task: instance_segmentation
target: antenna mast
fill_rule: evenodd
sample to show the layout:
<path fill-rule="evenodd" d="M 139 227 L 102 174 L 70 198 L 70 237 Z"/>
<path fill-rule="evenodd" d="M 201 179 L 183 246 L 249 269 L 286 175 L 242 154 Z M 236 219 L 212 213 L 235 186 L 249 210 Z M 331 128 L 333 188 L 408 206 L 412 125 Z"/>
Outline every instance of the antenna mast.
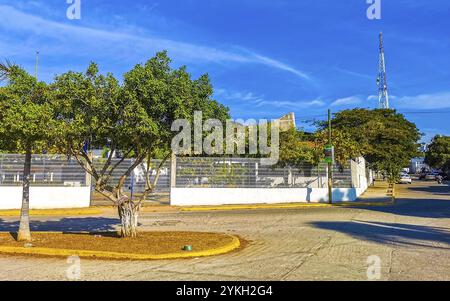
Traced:
<path fill-rule="evenodd" d="M 377 81 L 379 96 L 379 108 L 382 109 L 389 109 L 389 101 L 387 81 L 386 73 L 385 58 L 384 53 L 383 36 L 382 32 L 380 32 L 379 39 L 380 44 L 379 47 L 379 72 L 378 76 Z"/>

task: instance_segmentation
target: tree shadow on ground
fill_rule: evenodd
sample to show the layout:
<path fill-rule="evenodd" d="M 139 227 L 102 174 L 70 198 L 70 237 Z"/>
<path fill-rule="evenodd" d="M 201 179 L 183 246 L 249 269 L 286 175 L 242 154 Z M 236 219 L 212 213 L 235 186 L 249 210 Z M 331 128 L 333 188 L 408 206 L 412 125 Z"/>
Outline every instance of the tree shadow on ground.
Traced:
<path fill-rule="evenodd" d="M 120 220 L 116 218 L 94 217 L 87 217 L 85 218 L 65 218 L 54 220 L 38 221 L 34 220 L 30 222 L 30 227 L 31 231 L 50 231 L 73 232 L 79 232 L 83 231 L 92 232 L 96 232 L 113 231 L 117 229 L 114 227 L 120 224 Z M 18 230 L 19 225 L 19 221 L 8 221 L 0 218 L 0 231 L 5 232 L 14 232 Z"/>
<path fill-rule="evenodd" d="M 407 186 L 405 191 L 400 193 L 394 206 L 374 206 L 366 207 L 362 206 L 361 209 L 386 213 L 404 216 L 431 218 L 450 218 L 450 186 L 446 185 L 434 185 L 434 182 L 426 185 L 413 187 Z M 422 192 L 425 194 L 416 193 L 414 192 Z M 441 196 L 448 196 L 448 199 Z"/>
<path fill-rule="evenodd" d="M 394 205 L 378 206 L 352 206 L 348 208 L 356 208 L 366 210 L 393 214 L 397 215 L 414 217 L 433 218 L 450 218 L 450 201 L 442 200 L 416 199 L 398 199 Z"/>
<path fill-rule="evenodd" d="M 407 189 L 413 191 L 424 192 L 429 193 L 433 195 L 439 195 L 448 196 L 449 201 L 450 199 L 450 186 L 445 184 L 443 184 L 439 186 L 429 186 L 415 187 L 411 187 Z"/>
<path fill-rule="evenodd" d="M 351 236 L 355 238 L 382 244 L 392 244 L 443 249 L 450 249 L 450 229 L 446 228 L 404 224 L 394 223 L 372 222 L 354 220 L 356 221 L 337 221 L 333 222 L 323 221 L 309 223 L 317 228 L 340 232 Z M 436 246 L 435 242 L 447 244 L 447 246 Z"/>

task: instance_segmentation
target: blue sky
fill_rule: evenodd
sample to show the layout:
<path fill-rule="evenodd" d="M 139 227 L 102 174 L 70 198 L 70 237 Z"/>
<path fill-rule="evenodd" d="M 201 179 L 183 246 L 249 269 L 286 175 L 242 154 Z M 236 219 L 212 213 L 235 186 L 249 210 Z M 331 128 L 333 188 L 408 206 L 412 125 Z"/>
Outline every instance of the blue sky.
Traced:
<path fill-rule="evenodd" d="M 324 117 L 328 108 L 334 111 L 356 107 L 376 107 L 378 55 L 378 32 L 383 31 L 384 35 L 391 105 L 417 124 L 427 140 L 436 133 L 450 135 L 450 33 L 450 0 L 381 0 L 381 20 L 369 20 L 366 16 L 367 0 L 195 0 L 133 1 L 81 0 L 81 20 L 69 20 L 66 16 L 67 0 L 0 0 L 0 59 L 10 59 L 34 73 L 34 52 L 40 50 L 40 79 L 50 81 L 54 75 L 70 70 L 83 71 L 91 60 L 99 63 L 102 72 L 111 72 L 120 77 L 135 64 L 143 62 L 160 50 L 167 49 L 175 67 L 185 64 L 194 77 L 208 72 L 215 88 L 215 98 L 230 107 L 233 118 L 276 118 L 288 112 L 295 112 L 298 124 L 308 130 L 312 129 L 304 120 Z"/>

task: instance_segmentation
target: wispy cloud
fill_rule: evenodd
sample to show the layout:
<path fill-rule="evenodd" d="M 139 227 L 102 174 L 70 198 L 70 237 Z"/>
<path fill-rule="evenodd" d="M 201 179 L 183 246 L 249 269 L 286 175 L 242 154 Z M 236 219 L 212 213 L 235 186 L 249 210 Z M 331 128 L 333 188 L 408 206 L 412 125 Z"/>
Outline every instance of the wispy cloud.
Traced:
<path fill-rule="evenodd" d="M 253 102 L 253 103 L 262 101 L 263 100 L 263 96 L 258 96 L 251 92 L 237 92 L 235 91 L 231 92 L 226 89 L 220 88 L 219 88 L 215 90 L 215 95 L 221 98 L 226 100 L 242 102 L 246 103 Z"/>
<path fill-rule="evenodd" d="M 254 53 L 252 55 L 255 60 L 260 62 L 266 65 L 279 69 L 287 71 L 307 80 L 311 79 L 310 76 L 305 73 L 285 64 L 270 58 Z"/>
<path fill-rule="evenodd" d="M 147 35 L 137 34 L 130 32 L 113 31 L 99 27 L 78 26 L 54 21 L 21 11 L 11 6 L 5 5 L 0 5 L 0 13 L 2 20 L 0 27 L 9 32 L 15 32 L 31 34 L 33 38 L 43 38 L 50 39 L 52 43 L 48 46 L 41 42 L 47 53 L 83 56 L 95 54 L 101 54 L 111 56 L 121 60 L 132 59 L 136 56 L 140 57 L 144 55 L 148 57 L 153 52 L 165 49 L 169 51 L 171 55 L 183 61 L 217 63 L 229 62 L 234 63 L 250 63 L 262 65 L 291 73 L 303 79 L 309 79 L 308 75 L 302 71 L 276 60 L 248 50 L 242 51 L 224 50 L 213 47 L 199 45 L 187 42 Z M 8 46 L 1 42 L 0 49 Z"/>
<path fill-rule="evenodd" d="M 365 79 L 372 79 L 372 81 L 375 77 L 376 76 L 371 76 L 367 74 L 362 73 L 354 71 L 339 67 L 334 67 L 334 69 L 345 74 Z"/>
<path fill-rule="evenodd" d="M 292 110 L 318 107 L 322 107 L 326 105 L 324 101 L 320 99 L 308 100 L 280 100 L 268 99 L 263 96 L 258 96 L 251 92 L 231 92 L 225 89 L 216 89 L 216 96 L 222 99 L 227 101 L 239 103 L 242 105 L 250 105 L 254 108 L 266 107 L 270 108 L 285 109 Z"/>
<path fill-rule="evenodd" d="M 405 109 L 426 110 L 445 109 L 450 108 L 450 92 L 439 92 L 435 93 L 432 93 L 415 95 L 411 96 L 405 96 L 391 95 L 389 98 L 391 107 L 394 108 Z M 367 97 L 367 101 L 378 101 L 378 95 L 371 95 Z"/>
<path fill-rule="evenodd" d="M 290 110 L 301 109 L 322 107 L 326 105 L 327 104 L 323 101 L 319 99 L 313 99 L 315 100 L 310 100 L 306 101 L 302 100 L 296 101 L 285 101 L 275 100 L 267 101 L 265 100 L 258 103 L 257 106 L 265 106 L 272 107 L 289 109 Z"/>
<path fill-rule="evenodd" d="M 336 100 L 331 103 L 331 106 L 342 106 L 357 105 L 362 103 L 362 99 L 358 96 L 349 96 L 351 97 L 340 98 Z"/>
<path fill-rule="evenodd" d="M 441 93 L 423 94 L 412 96 L 400 96 L 402 97 L 394 96 L 391 97 L 393 106 L 395 107 L 402 108 L 429 110 L 438 109 L 445 109 L 450 108 L 450 92 L 439 92 Z"/>

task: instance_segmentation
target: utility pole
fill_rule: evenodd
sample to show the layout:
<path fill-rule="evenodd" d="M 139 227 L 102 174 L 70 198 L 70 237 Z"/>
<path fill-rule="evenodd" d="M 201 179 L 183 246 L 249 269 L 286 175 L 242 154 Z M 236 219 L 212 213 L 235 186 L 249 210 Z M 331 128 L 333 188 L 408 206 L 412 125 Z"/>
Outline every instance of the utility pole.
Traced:
<path fill-rule="evenodd" d="M 383 36 L 382 32 L 380 32 L 379 37 L 379 66 L 377 82 L 378 87 L 379 101 L 379 108 L 382 109 L 389 109 L 389 102 L 388 89 L 386 72 L 385 59 L 383 40 Z"/>
<path fill-rule="evenodd" d="M 39 51 L 36 51 L 36 55 L 35 68 L 35 76 L 37 82 L 38 80 L 38 72 L 39 56 Z"/>
<path fill-rule="evenodd" d="M 327 154 L 329 158 L 327 158 L 328 164 L 328 191 L 329 199 L 328 197 L 329 204 L 332 204 L 332 196 L 333 176 L 332 170 L 333 168 L 333 162 L 334 156 L 333 151 L 334 153 L 332 142 L 332 138 L 331 117 L 331 111 L 332 110 L 328 109 L 328 146 L 329 150 Z"/>

